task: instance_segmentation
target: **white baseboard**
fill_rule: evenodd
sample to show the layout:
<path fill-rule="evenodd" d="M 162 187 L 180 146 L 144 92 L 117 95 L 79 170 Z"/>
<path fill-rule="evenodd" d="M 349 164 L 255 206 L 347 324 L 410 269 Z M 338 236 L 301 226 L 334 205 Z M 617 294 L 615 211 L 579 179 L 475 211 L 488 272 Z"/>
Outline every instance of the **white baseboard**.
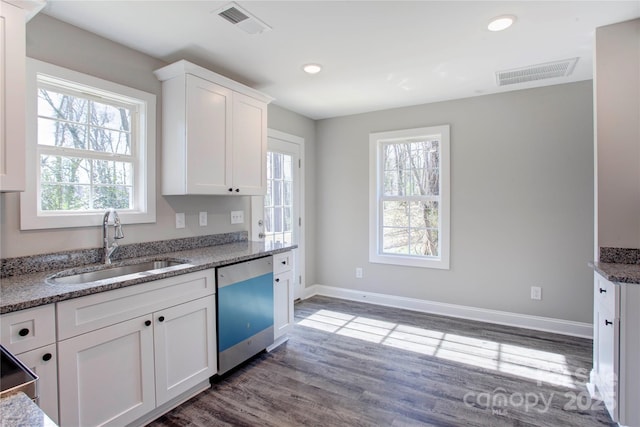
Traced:
<path fill-rule="evenodd" d="M 303 299 L 318 295 L 363 302 L 384 306 L 392 307 L 427 313 L 498 324 L 579 337 L 593 339 L 593 324 L 572 321 L 493 310 L 424 300 L 391 295 L 367 292 L 316 284 L 304 289 Z"/>

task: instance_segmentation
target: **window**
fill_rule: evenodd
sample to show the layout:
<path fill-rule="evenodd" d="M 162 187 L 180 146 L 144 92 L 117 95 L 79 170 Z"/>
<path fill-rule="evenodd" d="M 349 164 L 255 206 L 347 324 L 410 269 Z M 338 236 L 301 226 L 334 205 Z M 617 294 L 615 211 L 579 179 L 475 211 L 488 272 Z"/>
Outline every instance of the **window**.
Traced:
<path fill-rule="evenodd" d="M 27 140 L 27 190 L 21 197 L 21 229 L 29 229 L 88 226 L 101 224 L 102 213 L 109 208 L 117 209 L 124 223 L 155 222 L 155 95 L 42 62 L 28 59 Z"/>
<path fill-rule="evenodd" d="M 449 125 L 370 134 L 370 262 L 445 269 L 449 269 Z"/>
<path fill-rule="evenodd" d="M 267 156 L 267 192 L 264 201 L 264 226 L 265 242 L 271 244 L 277 243 L 282 244 L 293 244 L 293 232 L 294 202 L 293 198 L 294 186 L 293 177 L 294 173 L 293 160 L 293 156 L 290 154 L 272 151 L 268 151 Z"/>

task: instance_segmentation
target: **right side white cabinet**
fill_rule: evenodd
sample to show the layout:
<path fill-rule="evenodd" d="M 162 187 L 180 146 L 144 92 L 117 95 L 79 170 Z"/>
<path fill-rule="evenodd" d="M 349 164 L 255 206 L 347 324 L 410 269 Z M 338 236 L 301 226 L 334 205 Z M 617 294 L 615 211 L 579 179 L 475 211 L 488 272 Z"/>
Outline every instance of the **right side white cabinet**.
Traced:
<path fill-rule="evenodd" d="M 590 380 L 590 389 L 595 397 L 603 401 L 613 420 L 624 426 L 640 426 L 640 407 L 637 403 L 640 398 L 640 341 L 640 314 L 638 309 L 640 302 L 640 284 L 612 283 L 596 272 L 594 278 L 594 310 L 593 367 Z"/>
<path fill-rule="evenodd" d="M 294 299 L 293 294 L 294 290 L 293 281 L 293 273 L 292 269 L 293 263 L 293 254 L 291 251 L 273 255 L 274 266 L 274 347 L 287 340 L 287 334 L 294 324 Z"/>

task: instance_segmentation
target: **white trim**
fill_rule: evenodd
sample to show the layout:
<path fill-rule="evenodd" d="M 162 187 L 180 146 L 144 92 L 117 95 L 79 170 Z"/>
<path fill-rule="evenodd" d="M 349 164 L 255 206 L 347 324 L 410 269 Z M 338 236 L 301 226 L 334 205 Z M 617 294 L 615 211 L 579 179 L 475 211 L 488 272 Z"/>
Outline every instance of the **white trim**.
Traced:
<path fill-rule="evenodd" d="M 102 225 L 102 212 L 74 212 L 58 214 L 38 214 L 37 178 L 39 174 L 36 169 L 38 164 L 37 125 L 38 73 L 75 83 L 79 86 L 84 86 L 128 97 L 140 102 L 140 119 L 145 125 L 138 129 L 139 139 L 136 149 L 145 154 L 136 165 L 136 196 L 138 209 L 134 211 L 120 210 L 119 216 L 123 224 L 144 223 L 156 223 L 156 213 L 156 96 L 150 93 L 44 62 L 27 57 L 27 81 L 26 86 L 27 106 L 26 151 L 26 191 L 20 195 L 20 230 L 96 226 Z"/>
<path fill-rule="evenodd" d="M 378 305 L 458 318 L 516 327 L 548 332 L 591 339 L 593 338 L 593 324 L 516 313 L 473 307 L 384 294 L 374 293 L 316 284 L 305 289 L 304 299 L 318 295 L 362 302 Z"/>
<path fill-rule="evenodd" d="M 440 125 L 411 129 L 370 133 L 369 138 L 369 262 L 427 268 L 450 269 L 450 125 Z M 380 247 L 382 230 L 381 217 L 381 199 L 379 182 L 382 175 L 382 163 L 381 148 L 382 144 L 423 137 L 429 138 L 437 136 L 440 142 L 440 190 L 439 201 L 440 207 L 439 230 L 440 252 L 438 257 L 414 256 L 407 255 L 383 253 Z"/>
<path fill-rule="evenodd" d="M 294 298 L 302 297 L 303 292 L 305 288 L 305 232 L 306 228 L 305 207 L 305 142 L 304 138 L 286 133 L 281 131 L 269 128 L 267 131 L 267 139 L 275 139 L 298 145 L 298 156 L 302 166 L 301 167 L 298 176 L 299 200 L 298 215 L 302 220 L 298 235 L 298 248 L 294 250 L 294 261 L 296 264 L 294 282 Z M 251 196 L 251 220 L 249 233 L 252 239 L 258 241 L 264 241 L 257 236 L 264 230 L 257 225 L 259 219 L 263 219 L 264 207 L 264 196 Z"/>

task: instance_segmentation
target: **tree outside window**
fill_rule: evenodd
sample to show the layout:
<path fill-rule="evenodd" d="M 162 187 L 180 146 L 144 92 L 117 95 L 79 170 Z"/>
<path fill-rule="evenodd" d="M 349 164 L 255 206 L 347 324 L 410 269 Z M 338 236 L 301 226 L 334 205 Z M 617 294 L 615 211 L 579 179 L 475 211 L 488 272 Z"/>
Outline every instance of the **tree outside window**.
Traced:
<path fill-rule="evenodd" d="M 38 90 L 38 143 L 40 174 L 40 211 L 77 211 L 102 210 L 112 207 L 118 209 L 131 209 L 133 204 L 133 188 L 134 150 L 132 138 L 132 116 L 135 106 L 125 106 L 114 103 L 107 103 L 41 86 Z"/>
<path fill-rule="evenodd" d="M 448 269 L 449 205 L 449 126 L 433 127 L 371 134 L 371 188 L 370 261 L 377 262 Z"/>

